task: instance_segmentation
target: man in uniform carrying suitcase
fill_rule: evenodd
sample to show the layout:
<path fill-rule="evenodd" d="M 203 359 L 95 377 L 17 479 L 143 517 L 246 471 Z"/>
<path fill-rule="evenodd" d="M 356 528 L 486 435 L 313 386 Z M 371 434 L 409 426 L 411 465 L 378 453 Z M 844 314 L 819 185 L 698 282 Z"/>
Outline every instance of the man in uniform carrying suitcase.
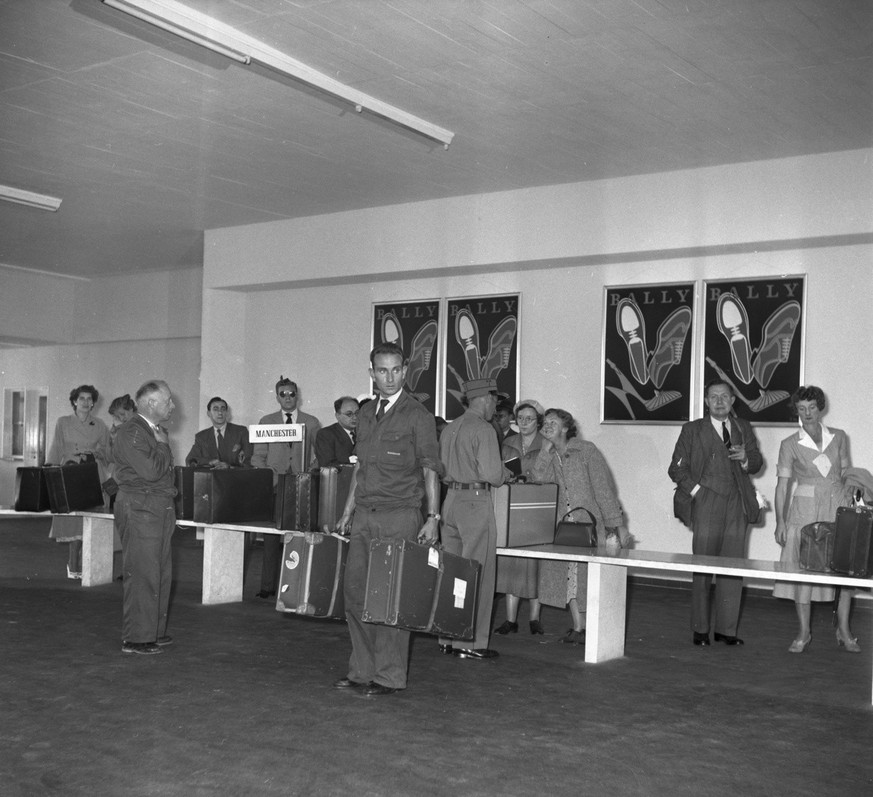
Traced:
<path fill-rule="evenodd" d="M 336 528 L 343 534 L 351 533 L 344 583 L 346 611 L 352 646 L 348 675 L 334 683 L 335 688 L 361 690 L 367 697 L 391 694 L 406 688 L 410 638 L 408 631 L 390 626 L 364 623 L 362 619 L 367 582 L 370 540 L 377 539 L 436 541 L 438 534 L 440 461 L 433 416 L 417 401 L 402 389 L 407 369 L 402 349 L 394 343 L 383 343 L 372 349 L 369 374 L 377 386 L 380 400 L 368 402 L 360 411 L 356 446 L 357 458 L 348 499 Z M 427 496 L 427 516 L 422 524 L 422 501 Z"/>

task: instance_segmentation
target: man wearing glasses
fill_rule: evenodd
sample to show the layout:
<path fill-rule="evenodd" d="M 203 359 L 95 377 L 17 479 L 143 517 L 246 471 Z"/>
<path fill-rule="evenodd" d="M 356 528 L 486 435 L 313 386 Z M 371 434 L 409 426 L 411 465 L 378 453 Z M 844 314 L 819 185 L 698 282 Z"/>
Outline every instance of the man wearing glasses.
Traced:
<path fill-rule="evenodd" d="M 334 467 L 345 464 L 350 464 L 356 440 L 356 430 L 358 425 L 359 405 L 355 397 L 343 396 L 334 402 L 336 423 L 322 429 L 318 434 L 315 444 L 315 450 L 316 458 L 320 467 Z"/>
<path fill-rule="evenodd" d="M 301 424 L 305 426 L 305 438 L 303 443 L 255 443 L 250 463 L 255 467 L 272 469 L 274 473 L 273 480 L 274 490 L 280 473 L 301 473 L 315 465 L 313 453 L 313 443 L 321 426 L 317 418 L 298 410 L 299 391 L 296 383 L 282 375 L 275 387 L 276 397 L 281 409 L 260 419 L 259 424 Z M 281 535 L 264 534 L 264 557 L 260 590 L 256 596 L 264 599 L 275 596 L 283 543 Z"/>

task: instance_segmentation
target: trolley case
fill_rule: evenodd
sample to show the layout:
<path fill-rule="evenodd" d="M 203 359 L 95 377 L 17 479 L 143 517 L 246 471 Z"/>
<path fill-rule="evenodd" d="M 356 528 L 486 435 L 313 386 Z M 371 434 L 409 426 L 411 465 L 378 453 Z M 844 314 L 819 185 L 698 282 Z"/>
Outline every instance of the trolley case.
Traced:
<path fill-rule="evenodd" d="M 289 612 L 318 617 L 344 619 L 343 579 L 348 548 L 348 539 L 337 535 L 312 532 L 288 532 L 285 536 L 276 609 L 282 612 Z"/>
<path fill-rule="evenodd" d="M 47 486 L 43 469 L 39 467 L 20 467 L 16 470 L 15 493 L 14 511 L 42 512 L 50 509 Z"/>
<path fill-rule="evenodd" d="M 830 563 L 833 557 L 835 522 L 820 521 L 803 526 L 800 531 L 800 557 L 799 564 L 802 569 L 818 572 L 830 572 Z"/>
<path fill-rule="evenodd" d="M 277 530 L 318 531 L 319 483 L 319 473 L 313 472 L 279 474 L 276 491 L 274 519 Z"/>
<path fill-rule="evenodd" d="M 336 467 L 324 467 L 320 469 L 319 482 L 318 527 L 321 532 L 332 532 L 343 512 L 351 483 L 352 475 L 355 466 L 347 464 Z"/>
<path fill-rule="evenodd" d="M 388 625 L 410 630 L 463 639 L 473 639 L 480 567 L 478 563 L 443 551 L 437 547 L 419 544 L 406 540 L 372 540 L 371 545 L 365 600 L 362 621 Z"/>
<path fill-rule="evenodd" d="M 557 516 L 557 506 L 558 486 L 554 484 L 506 484 L 492 490 L 492 494 L 497 530 L 497 547 L 518 547 L 549 543 L 554 541 Z"/>
<path fill-rule="evenodd" d="M 204 469 L 194 469 L 193 476 L 194 499 L 193 504 L 193 521 L 197 523 L 239 523 L 270 522 L 273 518 L 272 470 L 253 468 L 231 468 L 222 470 Z"/>
<path fill-rule="evenodd" d="M 832 571 L 866 579 L 873 571 L 873 545 L 871 545 L 871 534 L 873 534 L 873 509 L 862 506 L 838 507 L 836 515 L 833 553 L 830 564 Z"/>
<path fill-rule="evenodd" d="M 104 507 L 104 502 L 97 462 L 89 462 L 81 464 L 57 466 L 49 466 L 42 468 L 45 475 L 51 513 L 66 513 Z"/>

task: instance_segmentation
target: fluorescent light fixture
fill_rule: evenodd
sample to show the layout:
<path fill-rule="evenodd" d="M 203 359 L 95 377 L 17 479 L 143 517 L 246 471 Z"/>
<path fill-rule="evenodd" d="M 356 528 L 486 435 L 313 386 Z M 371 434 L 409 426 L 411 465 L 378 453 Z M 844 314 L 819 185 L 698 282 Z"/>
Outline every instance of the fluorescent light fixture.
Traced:
<path fill-rule="evenodd" d="M 158 4 L 133 0 L 102 0 L 105 4 L 180 37 L 244 64 L 248 64 L 252 61 L 248 55 L 241 53 L 214 40 L 206 31 L 198 32 L 196 19 L 193 20 L 193 29 L 187 26 L 192 17 L 201 15 L 189 10 L 177 3 L 163 4 L 167 6 L 177 6 L 190 12 L 190 17 L 186 19 L 185 15 L 177 12 L 172 8 L 162 8 Z"/>
<path fill-rule="evenodd" d="M 244 64 L 254 61 L 285 75 L 349 103 L 360 113 L 365 110 L 443 144 L 446 150 L 453 139 L 454 133 L 344 84 L 236 29 L 173 0 L 102 0 L 105 4 L 165 30 Z"/>
<path fill-rule="evenodd" d="M 56 212 L 61 204 L 62 199 L 32 192 L 7 186 L 0 185 L 0 200 L 3 200 L 48 211 Z"/>

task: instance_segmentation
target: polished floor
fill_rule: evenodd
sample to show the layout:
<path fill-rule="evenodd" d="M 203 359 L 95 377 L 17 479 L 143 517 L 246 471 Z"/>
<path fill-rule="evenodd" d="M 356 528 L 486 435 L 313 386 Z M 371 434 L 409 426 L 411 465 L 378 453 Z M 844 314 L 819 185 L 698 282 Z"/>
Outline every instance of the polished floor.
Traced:
<path fill-rule="evenodd" d="M 802 656 L 786 654 L 794 631 L 793 606 L 764 595 L 747 596 L 740 631 L 746 646 L 699 648 L 690 645 L 687 590 L 634 583 L 631 587 L 625 659 L 586 666 L 581 648 L 557 643 L 569 624 L 565 611 L 544 610 L 546 636 L 531 637 L 524 621 L 518 634 L 493 639 L 501 657 L 492 661 L 460 660 L 439 655 L 433 638 L 414 636 L 407 691 L 375 699 L 333 689 L 330 683 L 345 674 L 349 645 L 344 624 L 278 614 L 271 604 L 254 598 L 260 561 L 255 547 L 247 571 L 246 599 L 238 604 L 207 607 L 200 604 L 201 549 L 190 531 L 177 531 L 174 548 L 176 576 L 169 631 L 176 641 L 159 656 L 123 655 L 120 650 L 121 583 L 86 589 L 65 578 L 66 547 L 47 540 L 48 521 L 15 519 L 0 521 L 0 792 L 5 797 L 40 795 L 312 795 L 689 795 L 809 795 L 849 797 L 873 794 L 871 683 L 873 612 L 858 600 L 852 623 L 864 649 L 860 656 L 839 651 L 824 607 L 814 615 L 813 643 Z M 499 601 L 495 621 L 503 621 L 503 601 Z"/>

